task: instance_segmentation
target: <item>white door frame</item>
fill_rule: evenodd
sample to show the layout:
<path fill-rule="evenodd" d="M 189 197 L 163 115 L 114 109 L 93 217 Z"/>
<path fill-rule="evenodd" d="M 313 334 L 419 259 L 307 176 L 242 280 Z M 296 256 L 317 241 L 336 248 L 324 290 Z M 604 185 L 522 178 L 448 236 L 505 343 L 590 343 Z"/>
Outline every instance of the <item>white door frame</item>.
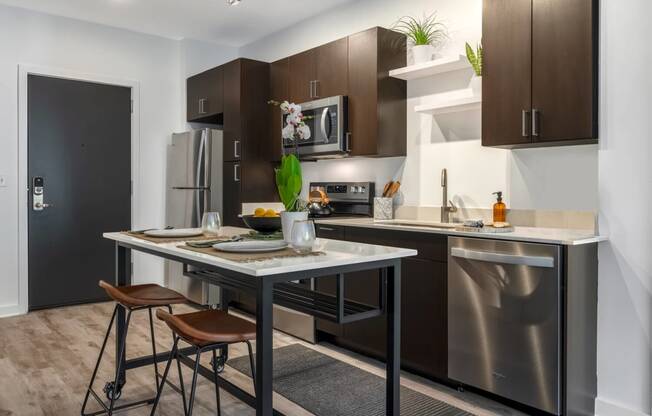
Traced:
<path fill-rule="evenodd" d="M 23 314 L 27 313 L 28 309 L 28 196 L 29 181 L 27 167 L 28 157 L 28 136 L 27 132 L 28 108 L 27 98 L 28 82 L 28 75 L 36 75 L 98 83 L 131 88 L 131 98 L 133 102 L 133 110 L 131 116 L 131 174 L 132 184 L 131 219 L 132 225 L 136 214 L 136 200 L 132 195 L 139 195 L 140 175 L 139 163 L 140 143 L 140 86 L 138 81 L 96 74 L 83 73 L 67 69 L 25 64 L 18 64 L 18 71 L 18 233 L 18 281 L 19 293 L 17 305 L 0 308 L 0 316 Z"/>

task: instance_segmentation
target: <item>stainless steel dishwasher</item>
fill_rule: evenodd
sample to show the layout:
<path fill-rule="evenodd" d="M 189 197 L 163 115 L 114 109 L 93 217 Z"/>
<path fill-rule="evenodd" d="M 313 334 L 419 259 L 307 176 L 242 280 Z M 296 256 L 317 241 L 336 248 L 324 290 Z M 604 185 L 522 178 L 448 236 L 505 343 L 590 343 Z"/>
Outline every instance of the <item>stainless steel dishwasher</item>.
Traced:
<path fill-rule="evenodd" d="M 561 413 L 561 292 L 560 246 L 475 238 L 449 237 L 448 288 L 448 375 L 451 379 L 554 414 Z"/>

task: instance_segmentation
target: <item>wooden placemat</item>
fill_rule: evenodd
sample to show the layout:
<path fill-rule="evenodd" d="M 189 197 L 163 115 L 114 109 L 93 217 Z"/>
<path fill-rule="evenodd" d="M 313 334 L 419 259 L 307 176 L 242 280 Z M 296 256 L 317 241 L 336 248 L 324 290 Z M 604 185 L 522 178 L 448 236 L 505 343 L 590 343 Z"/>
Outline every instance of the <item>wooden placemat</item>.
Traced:
<path fill-rule="evenodd" d="M 159 244 L 176 242 L 197 241 L 219 240 L 223 241 L 227 241 L 231 239 L 231 237 L 221 237 L 206 235 L 203 234 L 199 236 L 191 237 L 154 237 L 146 235 L 142 233 L 135 233 L 128 231 L 123 231 L 122 234 L 128 235 L 132 237 Z"/>
<path fill-rule="evenodd" d="M 306 253 L 298 253 L 292 249 L 288 248 L 274 252 L 258 253 L 232 253 L 219 251 L 213 248 L 196 248 L 185 245 L 179 245 L 178 248 L 180 248 L 232 261 L 244 263 L 284 258 L 297 257 L 308 257 L 325 255 L 325 253 L 317 251 Z"/>

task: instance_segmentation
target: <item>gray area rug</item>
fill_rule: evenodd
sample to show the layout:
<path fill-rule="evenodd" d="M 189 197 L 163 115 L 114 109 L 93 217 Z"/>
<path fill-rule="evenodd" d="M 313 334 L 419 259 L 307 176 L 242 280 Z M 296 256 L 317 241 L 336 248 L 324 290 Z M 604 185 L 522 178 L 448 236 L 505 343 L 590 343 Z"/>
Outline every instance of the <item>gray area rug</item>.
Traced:
<path fill-rule="evenodd" d="M 381 416 L 385 414 L 385 379 L 353 366 L 298 344 L 293 344 L 274 350 L 274 391 L 314 414 L 320 416 L 360 415 L 369 416 Z M 401 416 L 472 416 L 472 414 L 405 387 L 401 387 Z M 251 377 L 248 357 L 244 356 L 227 361 L 229 366 Z"/>

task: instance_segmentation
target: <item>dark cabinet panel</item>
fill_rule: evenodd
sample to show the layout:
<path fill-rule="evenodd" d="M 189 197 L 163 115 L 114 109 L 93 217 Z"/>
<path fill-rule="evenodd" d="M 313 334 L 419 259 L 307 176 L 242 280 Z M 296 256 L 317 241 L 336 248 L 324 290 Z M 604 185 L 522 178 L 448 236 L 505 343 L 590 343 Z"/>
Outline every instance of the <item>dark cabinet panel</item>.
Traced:
<path fill-rule="evenodd" d="M 534 142 L 548 142 L 597 138 L 597 100 L 594 95 L 597 89 L 596 75 L 594 70 L 596 53 L 594 42 L 594 21 L 597 8 L 592 0 L 566 0 L 562 2 L 555 0 L 533 0 L 532 21 L 532 108 L 536 110 L 536 131 L 532 132 Z"/>
<path fill-rule="evenodd" d="M 281 102 L 290 99 L 289 90 L 289 57 L 270 63 L 270 95 L 269 99 Z M 279 107 L 274 105 L 269 105 L 268 111 L 269 113 L 269 131 L 272 148 L 273 160 L 280 160 L 282 153 L 282 138 L 281 131 L 283 127 L 282 117 L 282 113 Z"/>
<path fill-rule="evenodd" d="M 375 30 L 367 30 L 367 31 L 355 34 L 349 37 L 349 58 L 348 62 L 349 92 L 349 120 L 350 142 L 349 146 L 351 156 L 371 155 L 375 154 L 377 149 L 376 144 L 377 131 L 378 127 L 376 120 L 378 96 L 377 83 L 377 62 L 378 58 L 377 41 L 377 35 Z"/>
<path fill-rule="evenodd" d="M 241 219 L 237 216 L 241 213 L 241 162 L 224 162 L 224 168 L 223 187 L 224 191 L 223 206 L 223 224 L 227 226 L 244 226 Z"/>
<path fill-rule="evenodd" d="M 597 143 L 598 110 L 597 56 L 598 50 L 597 0 L 485 0 L 483 12 L 483 40 L 484 50 L 482 124 L 482 145 L 512 148 L 592 143 Z"/>
<path fill-rule="evenodd" d="M 348 37 L 348 79 L 350 151 L 350 156 L 404 156 L 406 152 L 407 109 L 406 105 L 407 89 L 406 81 L 389 77 L 389 70 L 406 66 L 406 40 L 404 35 L 382 28 L 373 28 Z"/>
<path fill-rule="evenodd" d="M 221 66 L 190 77 L 187 81 L 187 121 L 209 122 L 219 123 L 219 116 L 223 111 L 223 74 Z"/>
<path fill-rule="evenodd" d="M 482 144 L 487 146 L 530 144 L 531 74 L 531 22 L 532 4 L 530 0 L 485 0 L 483 4 L 483 32 L 482 39 L 484 51 L 482 98 Z"/>
<path fill-rule="evenodd" d="M 340 95 L 347 95 L 348 89 L 348 37 L 317 47 L 315 51 L 316 82 L 313 88 L 313 94 L 314 98 L 323 98 Z"/>
<path fill-rule="evenodd" d="M 223 65 L 224 89 L 224 111 L 223 116 L 224 122 L 223 127 L 224 141 L 223 156 L 225 161 L 233 161 L 240 160 L 241 156 L 242 142 L 241 137 L 242 133 L 241 106 L 242 102 L 241 69 L 241 60 L 236 60 Z"/>
<path fill-rule="evenodd" d="M 447 373 L 447 264 L 442 262 L 434 262 L 410 258 L 403 260 L 402 271 L 402 290 L 401 294 L 402 310 L 401 329 L 402 333 L 401 352 L 403 366 L 422 374 L 441 379 L 446 379 Z"/>
<path fill-rule="evenodd" d="M 344 227 L 332 226 L 321 224 L 316 224 L 316 232 L 318 238 L 323 238 L 340 240 L 344 240 Z M 315 290 L 324 293 L 332 295 L 336 295 L 336 276 L 320 278 L 315 280 Z M 326 320 L 316 319 L 316 329 L 335 336 L 340 337 L 344 335 L 343 326 Z"/>
<path fill-rule="evenodd" d="M 290 101 L 298 104 L 313 100 L 313 82 L 316 78 L 315 55 L 315 50 L 312 49 L 307 51 L 294 55 L 289 58 L 289 71 L 291 82 L 289 87 Z"/>

